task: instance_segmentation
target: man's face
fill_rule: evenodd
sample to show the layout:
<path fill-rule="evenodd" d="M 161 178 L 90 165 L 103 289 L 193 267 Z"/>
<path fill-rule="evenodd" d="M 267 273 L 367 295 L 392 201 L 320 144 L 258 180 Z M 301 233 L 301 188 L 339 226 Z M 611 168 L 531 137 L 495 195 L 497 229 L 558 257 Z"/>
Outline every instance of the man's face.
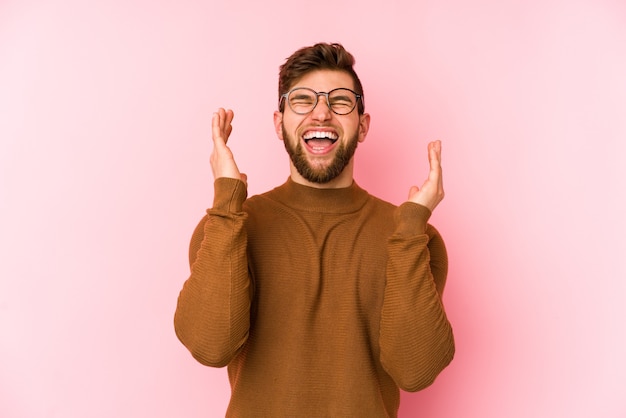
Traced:
<path fill-rule="evenodd" d="M 283 113 L 276 112 L 274 118 L 277 133 L 291 158 L 292 167 L 305 181 L 317 184 L 327 184 L 333 181 L 346 180 L 346 184 L 352 183 L 352 158 L 359 142 L 364 141 L 369 125 L 369 115 L 359 115 L 357 108 L 347 115 L 338 115 L 330 110 L 324 96 L 319 96 L 317 105 L 312 112 L 305 115 L 297 115 L 286 102 Z M 337 88 L 348 88 L 354 90 L 354 84 L 352 78 L 346 72 L 329 70 L 317 70 L 307 74 L 295 83 L 293 87 L 306 87 L 319 92 L 328 92 Z"/>

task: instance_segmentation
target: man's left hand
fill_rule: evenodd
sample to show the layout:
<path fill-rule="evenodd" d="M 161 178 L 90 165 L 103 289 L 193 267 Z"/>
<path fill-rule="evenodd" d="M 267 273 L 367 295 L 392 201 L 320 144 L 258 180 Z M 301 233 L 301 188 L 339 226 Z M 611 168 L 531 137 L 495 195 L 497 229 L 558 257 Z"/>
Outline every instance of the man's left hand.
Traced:
<path fill-rule="evenodd" d="M 428 177 L 421 187 L 413 186 L 410 188 L 408 200 L 426 207 L 432 212 L 435 208 L 444 198 L 441 163 L 441 141 L 437 140 L 428 144 L 428 153 L 430 168 Z"/>

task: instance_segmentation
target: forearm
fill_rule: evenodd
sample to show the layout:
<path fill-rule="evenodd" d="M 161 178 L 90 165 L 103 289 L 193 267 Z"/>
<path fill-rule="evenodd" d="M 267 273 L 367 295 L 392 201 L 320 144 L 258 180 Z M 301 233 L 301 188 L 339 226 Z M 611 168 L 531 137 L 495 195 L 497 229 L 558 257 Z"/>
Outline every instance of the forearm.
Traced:
<path fill-rule="evenodd" d="M 191 257 L 191 273 L 179 296 L 175 317 L 175 327 L 177 336 L 199 362 L 212 366 L 220 367 L 229 363 L 247 339 L 249 324 L 249 312 L 251 301 L 250 281 L 247 266 L 245 216 L 240 207 L 245 197 L 245 184 L 231 179 L 225 180 L 219 179 L 216 183 L 216 197 L 213 208 L 209 210 L 202 227 L 197 229 L 192 240 L 192 248 L 198 248 L 196 254 Z"/>
<path fill-rule="evenodd" d="M 420 390 L 430 385 L 441 371 L 449 364 L 454 354 L 454 342 L 451 325 L 448 321 L 441 298 L 447 270 L 447 259 L 443 242 L 437 234 L 435 239 L 422 231 L 427 229 L 423 226 L 430 215 L 425 208 L 410 205 L 400 208 L 400 225 L 395 234 L 389 239 L 388 250 L 387 279 L 381 317 L 380 345 L 381 349 L 381 360 L 387 371 L 401 388 L 408 391 Z M 428 244 L 438 240 L 440 245 L 432 245 L 433 256 Z M 434 271 L 439 277 L 433 276 Z"/>

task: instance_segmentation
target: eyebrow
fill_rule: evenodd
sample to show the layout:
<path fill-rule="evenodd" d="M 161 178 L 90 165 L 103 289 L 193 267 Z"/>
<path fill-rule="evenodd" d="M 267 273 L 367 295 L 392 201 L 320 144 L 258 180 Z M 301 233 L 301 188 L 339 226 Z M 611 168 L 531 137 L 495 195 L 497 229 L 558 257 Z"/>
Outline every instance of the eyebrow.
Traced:
<path fill-rule="evenodd" d="M 304 93 L 299 93 L 299 94 L 291 96 L 292 99 L 296 99 L 309 98 L 311 97 L 311 95 Z"/>
<path fill-rule="evenodd" d="M 345 100 L 349 101 L 351 100 L 351 96 L 347 95 L 343 95 L 339 96 L 336 95 L 331 97 L 333 98 L 331 99 L 336 100 Z"/>

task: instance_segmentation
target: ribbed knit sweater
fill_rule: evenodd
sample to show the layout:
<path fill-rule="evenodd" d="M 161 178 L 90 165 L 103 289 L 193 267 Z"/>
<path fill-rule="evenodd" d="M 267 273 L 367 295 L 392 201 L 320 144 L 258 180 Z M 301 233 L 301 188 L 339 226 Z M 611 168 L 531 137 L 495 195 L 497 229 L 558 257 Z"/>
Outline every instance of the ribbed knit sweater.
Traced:
<path fill-rule="evenodd" d="M 200 363 L 216 367 L 227 366 L 232 392 L 226 417 L 396 417 L 399 406 L 399 390 L 416 391 L 429 386 L 454 356 L 454 339 L 441 299 L 447 272 L 447 255 L 441 235 L 427 222 L 431 211 L 420 205 L 408 202 L 397 207 L 372 196 L 356 184 L 344 189 L 317 189 L 298 184 L 290 180 L 269 192 L 247 199 L 245 184 L 238 179 L 216 179 L 214 203 L 193 233 L 190 248 L 191 274 L 180 293 L 175 316 L 175 328 L 178 337 Z"/>

